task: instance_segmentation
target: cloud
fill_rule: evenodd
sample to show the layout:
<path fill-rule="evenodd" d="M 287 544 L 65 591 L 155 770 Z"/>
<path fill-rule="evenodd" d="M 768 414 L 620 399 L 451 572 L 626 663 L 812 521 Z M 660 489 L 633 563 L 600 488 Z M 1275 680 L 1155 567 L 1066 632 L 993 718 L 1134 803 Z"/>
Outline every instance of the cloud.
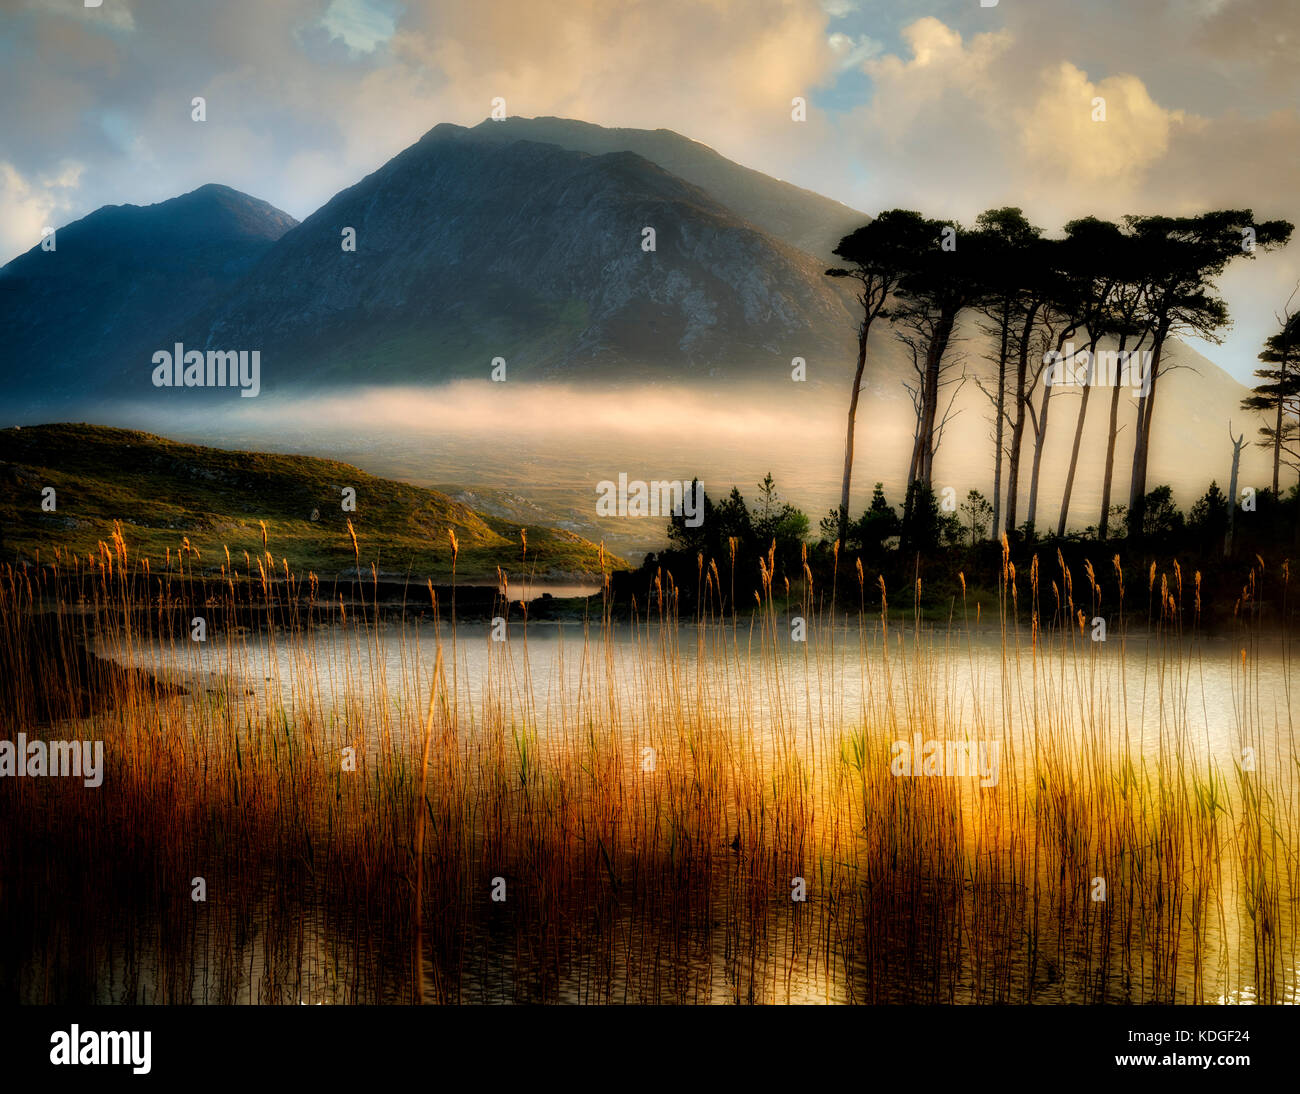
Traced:
<path fill-rule="evenodd" d="M 1293 88 L 1300 84 L 1300 71 L 1295 62 L 1300 49 L 1300 14 L 1293 0 L 1224 0 L 1208 14 L 1195 33 L 1193 42 L 1210 58 L 1262 75 L 1272 82 L 1275 91 L 1279 83 Z"/>
<path fill-rule="evenodd" d="M 1005 84 L 1000 83 L 1001 60 L 1012 44 L 1006 32 L 987 32 L 974 36 L 967 46 L 959 33 L 936 19 L 927 16 L 904 29 L 903 37 L 912 54 L 909 59 L 892 54 L 866 61 L 863 68 L 872 78 L 876 93 L 854 121 L 867 123 L 868 131 L 886 141 L 905 142 L 914 137 L 924 140 L 947 119 L 964 115 L 964 122 L 975 121 L 982 128 L 1003 129 L 1009 119 L 1004 105 L 1009 96 Z"/>
<path fill-rule="evenodd" d="M 832 18 L 841 19 L 857 11 L 859 6 L 856 0 L 822 0 L 822 10 Z"/>
<path fill-rule="evenodd" d="M 276 0 L 228 0 L 219 5 L 178 5 L 169 0 L 104 0 L 131 18 L 134 34 L 109 34 L 95 10 L 52 1 L 25 7 L 0 46 L 0 99 L 37 108 L 6 112 L 0 123 L 0 149 L 28 178 L 74 149 L 93 166 L 94 185 L 83 194 L 83 214 L 104 203 L 159 200 L 214 179 L 245 189 L 301 218 L 444 120 L 473 125 L 489 115 L 493 98 L 504 97 L 510 114 L 565 114 L 604 124 L 675 129 L 744 159 L 746 149 L 765 151 L 758 166 L 781 174 L 784 163 L 807 160 L 823 132 L 819 118 L 799 127 L 790 120 L 791 100 L 827 84 L 843 59 L 827 42 L 828 17 L 812 0 L 634 0 L 614 6 L 602 0 L 532 0 L 484 5 L 477 0 Z M 207 123 L 191 122 L 189 102 L 197 94 L 207 98 Z M 147 151 L 163 169 L 141 175 L 137 157 Z M 285 175 L 285 165 L 317 164 L 317 173 Z M 854 35 L 852 49 L 870 52 L 869 39 Z"/>
<path fill-rule="evenodd" d="M 1052 185 L 1066 185 L 1088 188 L 1090 198 L 1096 186 L 1119 187 L 1130 195 L 1148 171 L 1166 155 L 1173 129 L 1185 120 L 1182 111 L 1166 110 L 1153 101 L 1142 81 L 1133 75 L 1115 75 L 1093 83 L 1086 74 L 1070 62 L 1063 62 L 1044 73 L 1039 89 L 1028 110 L 1016 112 L 1026 169 L 1041 179 L 1046 175 Z"/>
<path fill-rule="evenodd" d="M 1190 211 L 1210 204 L 1249 205 L 1252 193 L 1268 208 L 1290 207 L 1300 183 L 1300 164 L 1287 149 L 1300 127 L 1300 112 L 1291 106 L 1261 118 L 1227 112 L 1213 118 L 1161 103 L 1137 74 L 1120 71 L 1094 77 L 1076 63 L 1029 49 L 1019 34 L 1005 28 L 976 34 L 967 40 L 941 21 L 927 17 L 904 28 L 908 57 L 890 53 L 863 62 L 875 88 L 871 102 L 849 113 L 839 128 L 843 144 L 870 166 L 869 181 L 847 199 L 870 210 L 897 204 L 924 207 L 966 219 L 992 204 L 1019 204 L 1046 225 L 1088 213 L 1113 217 L 1136 211 Z M 1095 120 L 1100 99 L 1105 120 Z"/>
<path fill-rule="evenodd" d="M 357 53 L 370 53 L 392 37 L 396 27 L 396 19 L 400 12 L 400 5 L 379 0 L 332 0 L 319 24 L 332 36 L 339 39 L 351 50 Z"/>
<path fill-rule="evenodd" d="M 1263 215 L 1292 215 L 1300 183 L 1297 43 L 1300 9 L 1292 0 L 1199 0 L 1182 4 L 1137 4 L 1123 0 L 1054 0 L 981 9 L 972 1 L 934 0 L 927 16 L 903 0 L 504 0 L 230 0 L 209 6 L 162 0 L 106 0 L 99 10 L 68 0 L 2 0 L 7 21 L 0 57 L 0 131 L 6 170 L 2 261 L 30 245 L 33 218 L 80 216 L 105 203 L 158 201 L 214 180 L 237 186 L 302 218 L 442 121 L 477 124 L 500 95 L 512 115 L 570 115 L 606 125 L 676 129 L 745 164 L 869 211 L 901 204 L 968 220 L 986 207 L 1013 203 L 1050 228 L 1075 215 L 1250 205 Z M 78 183 L 37 193 L 72 155 L 86 168 Z M 806 123 L 792 123 L 789 106 L 796 95 L 812 103 Z M 190 99 L 207 98 L 208 122 L 190 121 Z M 1096 97 L 1106 99 L 1106 122 L 1091 121 Z"/>
<path fill-rule="evenodd" d="M 44 16 L 61 17 L 86 20 L 95 28 L 116 31 L 130 32 L 136 29 L 131 0 L 102 0 L 97 7 L 87 7 L 82 0 L 26 0 L 24 6 L 28 11 Z"/>
<path fill-rule="evenodd" d="M 78 187 L 85 166 L 74 161 L 65 161 L 52 172 L 30 182 L 11 162 L 0 161 L 0 207 L 6 211 L 0 222 L 0 248 L 11 254 L 23 253 L 38 244 L 46 227 L 57 227 L 66 222 L 72 192 Z"/>
<path fill-rule="evenodd" d="M 856 37 L 836 31 L 828 36 L 827 43 L 839 58 L 838 65 L 841 70 L 860 65 L 865 61 L 880 54 L 884 48 L 883 43 L 864 34 Z"/>
<path fill-rule="evenodd" d="M 789 126 L 791 97 L 805 95 L 830 77 L 836 58 L 825 37 L 826 16 L 814 6 L 773 0 L 637 0 L 613 6 L 602 0 L 550 0 L 485 7 L 474 0 L 411 7 L 394 38 L 392 48 L 402 66 L 438 73 L 444 82 L 439 98 L 459 118 L 476 122 L 487 115 L 492 98 L 505 97 L 508 112 L 527 115 L 560 113 L 606 124 L 677 128 L 709 143 L 727 134 L 733 140 L 759 139 L 778 125 Z"/>

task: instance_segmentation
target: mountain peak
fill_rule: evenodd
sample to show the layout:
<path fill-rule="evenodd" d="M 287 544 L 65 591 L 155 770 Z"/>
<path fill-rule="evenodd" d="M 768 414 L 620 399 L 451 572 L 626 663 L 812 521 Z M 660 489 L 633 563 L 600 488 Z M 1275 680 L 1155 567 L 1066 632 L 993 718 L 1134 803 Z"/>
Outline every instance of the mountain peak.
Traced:
<path fill-rule="evenodd" d="M 37 250 L 8 265 L 0 278 L 0 332 L 33 363 L 31 391 L 42 403 L 77 391 L 140 392 L 153 351 L 168 345 L 256 347 L 275 367 L 267 385 L 434 382 L 481 373 L 483 362 L 506 357 L 513 377 L 545 378 L 602 369 L 621 379 L 764 374 L 797 353 L 843 360 L 852 326 L 848 294 L 823 276 L 828 249 L 865 218 L 832 201 L 747 169 L 671 130 L 612 129 L 564 118 L 512 119 L 467 127 L 443 123 L 298 224 L 266 203 L 215 181 L 153 206 L 109 206 L 59 231 L 57 253 Z M 339 248 L 344 225 L 356 230 L 356 251 Z"/>
<path fill-rule="evenodd" d="M 117 210 L 132 211 L 142 223 L 146 220 L 170 224 L 182 233 L 188 232 L 204 235 L 225 235 L 273 241 L 298 224 L 296 219 L 267 202 L 224 184 L 212 182 L 188 192 L 147 206 L 126 205 L 106 207 Z"/>
<path fill-rule="evenodd" d="M 41 403 L 65 400 L 84 385 L 84 369 L 94 375 L 108 358 L 147 362 L 163 334 L 230 287 L 298 221 L 264 201 L 221 184 L 213 183 L 151 205 L 107 205 L 55 231 L 54 248 L 47 251 L 38 244 L 0 269 L 0 338 L 26 366 L 13 381 L 16 390 L 26 385 Z"/>
<path fill-rule="evenodd" d="M 471 128 L 438 126 L 425 135 L 506 143 L 527 140 L 554 144 L 566 149 L 595 155 L 631 151 L 710 195 L 734 213 L 779 240 L 828 262 L 840 239 L 870 218 L 839 202 L 731 161 L 708 145 L 669 129 L 612 128 L 576 119 L 546 116 L 531 118 L 515 116 L 500 120 L 488 119 Z"/>
<path fill-rule="evenodd" d="M 521 124 L 509 134 L 442 125 L 333 199 L 282 240 L 204 323 L 187 332 L 184 342 L 208 345 L 240 337 L 277 361 L 275 386 L 306 382 L 344 386 L 363 376 L 368 382 L 434 382 L 480 374 L 484 362 L 506 357 L 513 377 L 542 378 L 603 368 L 625 377 L 749 371 L 761 360 L 789 360 L 791 343 L 813 353 L 837 344 L 852 325 L 838 287 L 822 276 L 824 265 L 732 211 L 714 195 L 664 168 L 635 147 L 572 149 L 552 142 L 547 128 Z M 338 250 L 342 225 L 356 228 L 356 256 Z M 656 230 L 656 247 L 642 247 L 647 224 Z"/>
<path fill-rule="evenodd" d="M 39 243 L 0 269 L 6 275 L 47 271 L 56 255 L 118 252 L 121 258 L 129 261 L 128 252 L 138 247 L 175 249 L 218 242 L 264 244 L 272 243 L 298 224 L 295 218 L 264 201 L 220 183 L 209 183 L 183 194 L 147 205 L 123 204 L 105 205 L 57 229 L 55 251 L 43 252 Z"/>
<path fill-rule="evenodd" d="M 454 139 L 472 131 L 466 127 L 455 123 L 443 122 L 436 125 L 425 133 L 420 139 L 419 144 L 434 140 L 445 139 Z"/>

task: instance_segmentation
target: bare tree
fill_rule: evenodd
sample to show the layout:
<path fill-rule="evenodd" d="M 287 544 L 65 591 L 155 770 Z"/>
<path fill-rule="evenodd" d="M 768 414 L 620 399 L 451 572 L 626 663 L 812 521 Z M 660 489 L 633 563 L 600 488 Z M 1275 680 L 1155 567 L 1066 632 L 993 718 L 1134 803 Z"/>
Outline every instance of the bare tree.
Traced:
<path fill-rule="evenodd" d="M 1256 386 L 1248 397 L 1242 401 L 1241 408 L 1274 413 L 1275 418 L 1272 426 L 1262 426 L 1259 431 L 1265 439 L 1257 443 L 1260 447 L 1271 448 L 1273 453 L 1272 491 L 1275 496 L 1280 492 L 1280 467 L 1289 436 L 1294 436 L 1296 429 L 1295 419 L 1300 413 L 1300 370 L 1290 367 L 1300 352 L 1300 314 L 1292 311 L 1292 304 L 1300 288 L 1298 283 L 1281 314 L 1274 313 L 1281 329 L 1266 340 L 1264 349 L 1258 356 L 1261 361 L 1277 367 L 1256 370 L 1255 375 L 1266 382 Z"/>
<path fill-rule="evenodd" d="M 933 224 L 916 212 L 894 209 L 883 213 L 869 224 L 844 237 L 833 253 L 847 261 L 849 266 L 827 269 L 826 276 L 855 279 L 859 284 L 857 298 L 862 310 L 857 332 L 858 350 L 848 412 L 839 516 L 839 541 L 844 544 L 847 536 L 856 418 L 866 361 L 866 349 L 871 326 L 877 318 L 888 317 L 887 306 L 904 274 L 913 267 L 933 231 Z"/>
<path fill-rule="evenodd" d="M 1022 449 L 1026 426 L 1035 419 L 1035 434 L 1040 428 L 1031 404 L 1034 388 L 1040 379 L 1045 363 L 1043 359 L 1043 339 L 1038 327 L 1059 288 L 1053 268 L 1060 243 L 1038 238 L 1023 251 L 1021 260 L 1022 308 L 1012 336 L 1016 367 L 1010 394 L 1014 413 L 1009 441 L 1007 494 L 1004 527 L 1009 537 L 1017 534 L 1017 513 Z"/>
<path fill-rule="evenodd" d="M 1080 325 L 1088 331 L 1087 362 L 1088 370 L 1077 414 L 1072 447 L 1057 525 L 1057 537 L 1064 537 L 1091 392 L 1096 383 L 1095 356 L 1099 342 L 1110 330 L 1110 311 L 1123 276 L 1120 263 L 1123 239 L 1121 229 L 1115 224 L 1089 217 L 1066 224 L 1067 265 Z"/>
<path fill-rule="evenodd" d="M 1240 453 L 1244 443 L 1244 433 L 1233 438 L 1231 422 L 1229 420 L 1229 437 L 1233 444 L 1233 455 L 1228 502 L 1228 523 L 1224 549 L 1225 558 L 1232 555 L 1235 518 L 1235 514 L 1237 507 L 1237 491 Z"/>
<path fill-rule="evenodd" d="M 905 274 L 899 285 L 895 335 L 911 349 L 913 369 L 918 379 L 914 390 L 909 386 L 918 415 L 907 484 L 919 483 L 929 489 L 933 479 L 933 462 L 951 406 L 940 412 L 941 393 L 957 379 L 952 374 L 959 361 L 948 353 L 960 312 L 978 299 L 983 291 L 979 237 L 950 222 L 932 222 L 934 230 L 931 244 L 919 257 L 915 266 Z"/>

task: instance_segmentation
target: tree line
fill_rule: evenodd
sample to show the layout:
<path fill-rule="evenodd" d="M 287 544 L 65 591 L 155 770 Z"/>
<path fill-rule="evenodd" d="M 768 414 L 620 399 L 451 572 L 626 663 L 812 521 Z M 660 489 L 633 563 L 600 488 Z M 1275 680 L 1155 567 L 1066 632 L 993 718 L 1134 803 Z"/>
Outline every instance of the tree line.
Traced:
<path fill-rule="evenodd" d="M 844 264 L 826 271 L 828 276 L 857 281 L 857 359 L 849 402 L 840 505 L 834 515 L 840 543 L 848 543 L 855 425 L 872 331 L 885 319 L 910 353 L 915 427 L 906 480 L 903 525 L 918 506 L 933 506 L 933 465 L 963 375 L 952 345 L 962 313 L 974 313 L 991 346 L 988 375 L 977 380 L 993 413 L 993 483 L 990 528 L 992 538 L 1032 536 L 1039 518 L 1039 478 L 1054 385 L 1042 382 L 1045 370 L 1077 338 L 1087 372 L 1073 428 L 1073 446 L 1056 519 L 1056 534 L 1065 536 L 1099 345 L 1108 342 L 1126 367 L 1140 361 L 1143 373 L 1133 424 L 1135 440 L 1124 513 L 1129 537 L 1143 536 L 1148 498 L 1148 464 L 1153 421 L 1170 339 L 1191 335 L 1219 343 L 1230 316 L 1215 283 L 1232 261 L 1286 245 L 1294 227 L 1284 220 L 1257 222 L 1251 210 L 1222 210 L 1191 216 L 1125 216 L 1119 224 L 1090 216 L 1068 222 L 1059 238 L 1048 237 L 1016 207 L 982 212 L 971 228 L 904 209 L 890 210 L 844 237 L 833 252 Z M 1257 373 L 1264 381 L 1242 405 L 1273 414 L 1260 442 L 1274 449 L 1274 495 L 1283 461 L 1300 470 L 1296 353 L 1300 352 L 1300 318 L 1288 311 L 1260 358 L 1273 367 Z M 1107 448 L 1096 537 L 1104 542 L 1111 534 L 1122 384 L 1115 378 L 1109 394 Z M 1022 522 L 1018 502 L 1028 473 L 1027 507 Z"/>
<path fill-rule="evenodd" d="M 890 210 L 843 238 L 834 252 L 844 263 L 826 274 L 857 282 L 857 353 L 848 411 L 840 501 L 814 529 L 807 515 L 782 497 L 769 473 L 751 504 L 736 486 L 720 500 L 704 496 L 704 521 L 695 527 L 676 515 L 669 522 L 667 549 L 620 579 L 619 586 L 644 599 L 662 571 L 685 581 L 715 567 L 719 593 L 734 606 L 750 603 L 760 573 L 778 590 L 811 574 L 826 588 L 838 574 L 877 575 L 891 587 L 911 587 L 924 564 L 931 578 L 928 595 L 953 594 L 959 568 L 975 586 L 996 586 L 1002 535 L 1015 543 L 1039 541 L 1040 470 L 1055 385 L 1043 383 L 1045 369 L 1076 342 L 1087 369 L 1074 421 L 1070 458 L 1055 520 L 1043 529 L 1066 559 L 1082 563 L 1104 541 L 1145 572 L 1147 552 L 1177 551 L 1211 576 L 1232 575 L 1238 461 L 1244 437 L 1233 436 L 1234 458 L 1226 493 L 1216 479 L 1186 513 L 1179 510 L 1168 485 L 1148 485 L 1149 441 L 1170 339 L 1193 335 L 1218 343 L 1230 316 L 1215 284 L 1232 261 L 1286 245 L 1294 227 L 1284 220 L 1257 222 L 1250 210 L 1227 210 L 1186 217 L 1130 216 L 1117 223 L 1089 217 L 1068 222 L 1058 238 L 1049 238 L 1014 207 L 984 211 L 970 228 L 908 210 Z M 1265 417 L 1256 442 L 1272 453 L 1272 489 L 1258 490 L 1251 521 L 1235 528 L 1238 558 L 1300 539 L 1300 485 L 1282 496 L 1280 474 L 1285 465 L 1300 474 L 1300 311 L 1295 310 L 1296 289 L 1259 355 L 1258 384 L 1240 405 Z M 892 504 L 878 481 L 866 509 L 854 520 L 849 513 L 856 417 L 871 350 L 886 327 L 910 354 L 914 430 L 901 506 Z M 987 367 L 975 378 L 992 411 L 992 499 L 972 488 L 959 504 L 939 505 L 933 466 L 963 373 L 953 345 L 961 320 L 969 313 L 988 339 Z M 1099 513 L 1082 532 L 1066 533 L 1093 386 L 1106 387 L 1107 445 Z M 1097 385 L 1093 371 L 1102 344 L 1124 365 L 1140 357 L 1146 376 L 1123 423 L 1120 376 Z M 1126 485 L 1116 459 L 1116 435 L 1130 425 L 1136 437 Z M 699 592 L 689 581 L 676 589 L 688 605 Z"/>
<path fill-rule="evenodd" d="M 806 578 L 847 604 L 878 603 L 877 583 L 902 592 L 913 588 L 924 573 L 926 604 L 944 606 L 970 588 L 975 595 L 997 589 L 1003 556 L 1001 546 L 990 540 L 992 506 L 981 492 L 972 488 L 953 512 L 940 506 L 934 493 L 913 494 L 911 506 L 893 504 L 877 481 L 868 507 L 840 533 L 839 509 L 832 509 L 815 530 L 806 514 L 786 499 L 769 473 L 749 500 L 736 485 L 716 500 L 703 491 L 704 520 L 697 526 L 678 513 L 670 517 L 665 550 L 647 555 L 638 570 L 615 574 L 614 589 L 625 600 L 650 604 L 658 580 L 680 597 L 679 607 L 688 613 L 698 608 L 709 574 L 725 610 L 752 608 L 766 578 L 775 596 L 797 596 Z M 1124 506 L 1109 551 L 1131 574 L 1146 575 L 1154 555 L 1177 554 L 1187 572 L 1203 573 L 1208 587 L 1236 588 L 1254 555 L 1284 549 L 1300 516 L 1300 489 L 1292 489 L 1287 498 L 1265 488 L 1257 493 L 1249 522 L 1236 521 L 1236 550 L 1232 552 L 1236 507 L 1216 480 L 1185 512 L 1178 508 L 1169 485 L 1159 484 L 1145 494 L 1141 529 L 1132 539 Z M 1048 545 L 1070 566 L 1082 567 L 1097 560 L 1097 527 L 1035 541 L 1035 552 Z M 1220 614 L 1232 606 L 1224 602 L 1212 610 Z"/>

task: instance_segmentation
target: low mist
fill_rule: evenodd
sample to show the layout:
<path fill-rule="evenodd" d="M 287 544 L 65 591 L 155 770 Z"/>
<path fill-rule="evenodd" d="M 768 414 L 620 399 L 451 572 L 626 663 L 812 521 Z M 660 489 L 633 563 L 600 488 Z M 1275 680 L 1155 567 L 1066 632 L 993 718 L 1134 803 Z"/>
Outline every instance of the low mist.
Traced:
<path fill-rule="evenodd" d="M 184 390 L 148 403 L 104 405 L 81 411 L 96 423 L 139 429 L 198 444 L 307 454 L 350 462 L 370 473 L 443 489 L 482 510 L 525 523 L 555 525 L 600 540 L 632 560 L 664 544 L 665 520 L 655 518 L 603 518 L 596 516 L 596 482 L 626 473 L 631 479 L 700 479 L 715 500 L 736 486 L 753 502 L 759 482 L 770 470 L 782 497 L 808 514 L 813 530 L 839 499 L 848 393 L 812 384 L 621 387 L 607 391 L 555 385 L 473 381 L 432 388 L 375 387 L 309 395 L 268 391 L 258 398 L 187 402 Z M 1170 482 L 1180 505 L 1188 508 L 1214 477 L 1226 490 L 1231 458 L 1226 422 L 1252 435 L 1258 423 L 1217 392 L 1206 395 L 1186 368 L 1163 379 L 1149 486 Z M 864 388 L 855 442 L 853 511 L 866 508 L 875 481 L 883 482 L 889 501 L 901 507 L 914 423 L 911 400 L 900 382 Z M 957 394 L 936 461 L 936 488 L 953 487 L 960 501 L 972 487 L 992 496 L 992 408 L 974 383 L 967 382 Z M 1078 389 L 1062 389 L 1052 399 L 1052 422 L 1042 460 L 1038 520 L 1041 530 L 1055 529 L 1080 397 Z M 1094 392 L 1081 446 L 1069 526 L 1079 529 L 1098 520 L 1110 391 Z M 1135 407 L 1126 392 L 1122 398 L 1112 501 L 1126 501 Z M 1268 456 L 1252 445 L 1243 451 L 1242 485 L 1268 486 Z M 1029 485 L 1033 433 L 1026 436 L 1021 477 L 1023 519 Z"/>

